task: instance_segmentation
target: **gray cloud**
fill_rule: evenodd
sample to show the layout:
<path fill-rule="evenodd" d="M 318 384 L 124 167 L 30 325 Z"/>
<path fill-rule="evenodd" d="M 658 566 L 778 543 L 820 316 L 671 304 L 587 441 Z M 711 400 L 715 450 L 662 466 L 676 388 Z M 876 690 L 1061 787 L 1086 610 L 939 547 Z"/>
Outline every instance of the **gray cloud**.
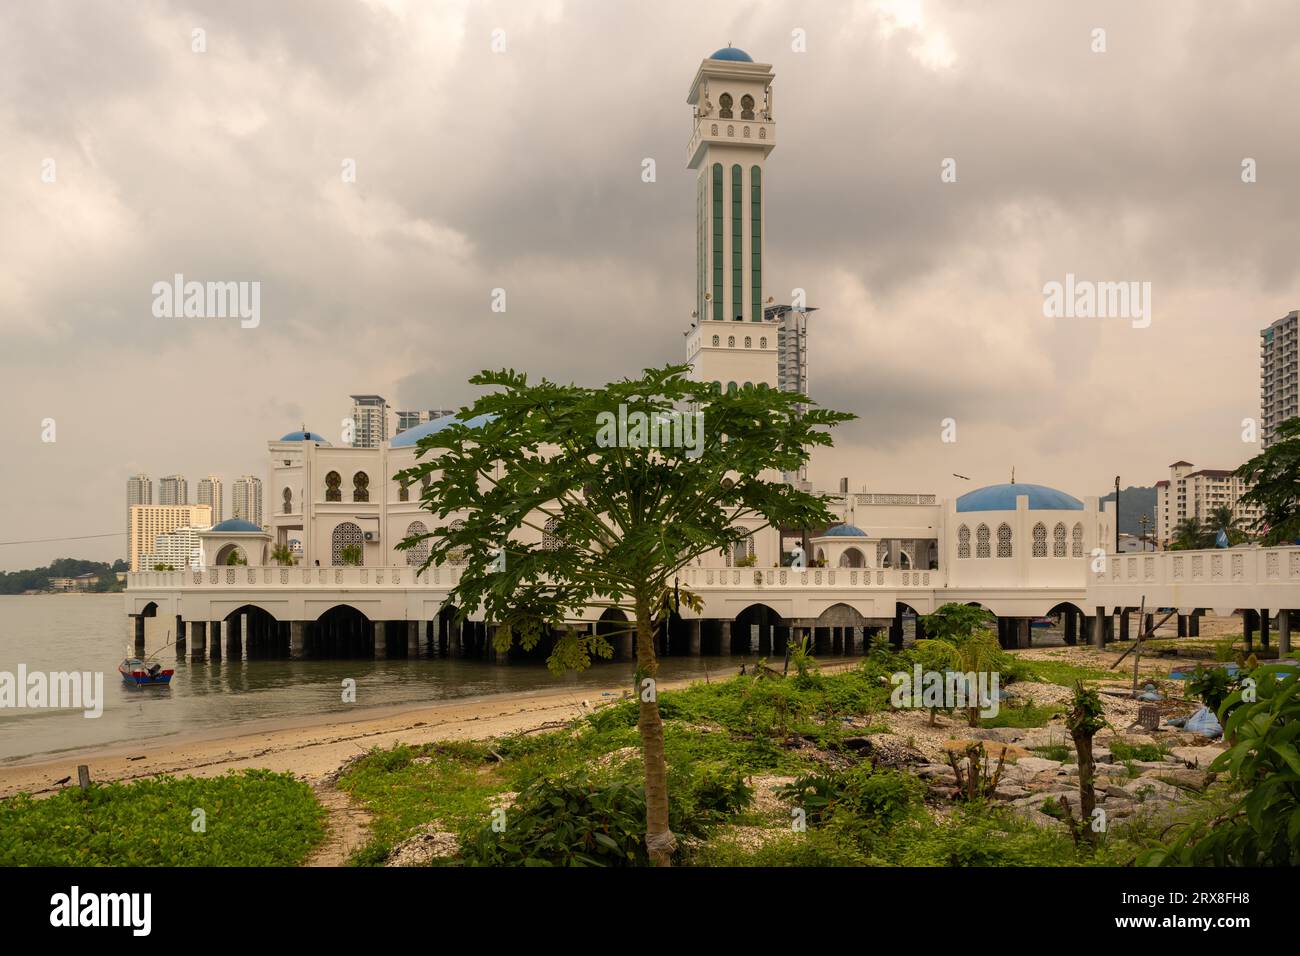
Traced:
<path fill-rule="evenodd" d="M 1149 484 L 1176 458 L 1227 468 L 1254 451 L 1239 441 L 1240 418 L 1258 413 L 1256 330 L 1296 306 L 1299 139 L 1289 112 L 1300 77 L 1300 11 L 1288 5 L 960 3 L 719 3 L 497 2 L 105 3 L 55 2 L 0 11 L 0 331 L 11 412 L 0 427 L 8 456 L 0 477 L 7 540 L 117 530 L 129 473 L 262 473 L 267 440 L 301 424 L 332 434 L 357 389 L 412 407 L 461 404 L 473 396 L 464 379 L 480 368 L 510 366 L 588 385 L 679 358 L 693 295 L 693 178 L 683 167 L 690 120 L 684 94 L 700 59 L 729 40 L 775 66 L 778 145 L 769 162 L 767 291 L 781 300 L 800 286 L 821 309 L 810 322 L 813 394 L 861 416 L 812 469 L 826 483 L 845 473 L 882 490 L 968 491 L 950 472 L 994 482 L 1009 473 L 1086 494 L 1104 491 L 1115 473 Z M 178 272 L 192 278 L 262 281 L 263 326 L 152 318 L 150 287 Z M 1065 276 L 1152 281 L 1156 314 L 1149 330 L 1112 320 L 1044 320 L 1041 286 Z M 0 567 L 24 566 L 62 554 L 121 555 L 120 544 L 0 549 Z M 40 419 L 57 418 L 59 442 L 40 443 Z M 958 419 L 958 443 L 939 442 L 942 418 Z M 1259 183 L 1240 183 L 1245 156 L 1259 160 Z M 939 162 L 957 159 L 958 183 L 939 183 Z M 509 312 L 488 311 L 492 288 L 507 289 Z M 1107 29 L 1107 53 L 1089 52 L 1091 29 Z M 193 28 L 207 30 L 207 53 L 190 52 Z M 57 160 L 58 183 L 40 182 L 44 158 Z M 808 53 L 791 52 L 793 29 L 807 30 Z M 640 182 L 645 157 L 657 160 L 657 183 Z M 342 183 L 341 162 L 355 159 L 359 181 Z M 490 51 L 492 29 L 505 29 L 507 52 Z"/>

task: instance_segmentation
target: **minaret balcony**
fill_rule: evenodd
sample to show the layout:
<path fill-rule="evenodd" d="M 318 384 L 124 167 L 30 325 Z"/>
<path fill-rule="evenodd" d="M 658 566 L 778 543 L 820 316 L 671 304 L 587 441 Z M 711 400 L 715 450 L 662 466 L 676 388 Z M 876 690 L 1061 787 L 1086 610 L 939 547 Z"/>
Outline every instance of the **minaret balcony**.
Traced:
<path fill-rule="evenodd" d="M 722 119 L 715 113 L 705 117 L 696 117 L 694 132 L 688 145 L 688 168 L 694 168 L 699 163 L 706 148 L 711 145 L 726 145 L 745 146 L 761 149 L 765 158 L 775 145 L 775 121 L 730 119 Z"/>

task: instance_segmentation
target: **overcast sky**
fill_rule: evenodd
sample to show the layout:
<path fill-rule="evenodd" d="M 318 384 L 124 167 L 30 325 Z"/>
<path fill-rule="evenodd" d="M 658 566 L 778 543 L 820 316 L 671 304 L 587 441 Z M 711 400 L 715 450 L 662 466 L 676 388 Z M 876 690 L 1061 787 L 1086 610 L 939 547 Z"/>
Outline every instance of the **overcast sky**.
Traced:
<path fill-rule="evenodd" d="M 125 482 L 132 473 L 203 475 L 265 474 L 267 441 L 303 424 L 335 440 L 352 392 L 380 392 L 396 407 L 453 407 L 473 398 L 465 379 L 479 368 L 508 366 L 591 385 L 681 358 L 694 300 L 694 180 L 684 165 L 692 114 L 684 99 L 701 58 L 730 42 L 775 67 L 777 148 L 768 159 L 765 292 L 784 302 L 800 286 L 819 310 L 810 320 L 809 368 L 816 400 L 861 415 L 812 466 L 815 481 L 949 496 L 1008 477 L 1099 495 L 1114 481 L 1151 485 L 1179 458 L 1207 467 L 1234 467 L 1258 448 L 1241 442 L 1241 419 L 1259 415 L 1258 329 L 1299 306 L 1300 7 L 1292 3 L 1130 2 L 610 2 L 77 2 L 7 3 L 0 12 L 0 361 L 5 400 L 0 498 L 3 541 L 123 531 Z M 154 318 L 152 284 L 178 273 L 195 280 L 261 281 L 261 325 L 242 329 L 237 320 Z M 1043 286 L 1070 273 L 1082 279 L 1152 283 L 1152 321 L 1043 317 Z M 125 537 L 0 548 L 0 568 L 31 567 L 58 556 L 125 557 Z M 956 419 L 957 442 L 941 442 L 942 419 Z M 495 287 L 507 289 L 507 312 L 490 311 Z M 957 182 L 940 182 L 941 162 L 956 159 Z M 1243 159 L 1256 160 L 1258 182 L 1242 183 Z M 640 179 L 645 157 L 657 160 L 657 182 Z M 56 442 L 42 441 L 44 419 L 55 419 Z M 793 31 L 805 31 L 806 53 L 792 50 Z M 356 183 L 343 182 L 344 161 L 355 160 Z"/>

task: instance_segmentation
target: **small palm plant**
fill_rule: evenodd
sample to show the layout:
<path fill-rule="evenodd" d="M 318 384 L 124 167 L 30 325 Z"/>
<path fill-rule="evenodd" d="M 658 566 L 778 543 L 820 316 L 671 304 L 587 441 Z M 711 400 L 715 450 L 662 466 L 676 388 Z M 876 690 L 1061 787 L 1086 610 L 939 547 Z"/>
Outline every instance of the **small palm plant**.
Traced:
<path fill-rule="evenodd" d="M 278 544 L 271 550 L 271 559 L 281 566 L 292 566 L 296 563 L 291 550 L 287 544 Z"/>
<path fill-rule="evenodd" d="M 991 629 L 994 616 L 980 607 L 949 603 L 922 619 L 926 633 L 933 634 L 932 638 L 917 641 L 915 646 L 922 658 L 923 665 L 936 669 L 945 668 L 964 674 L 992 673 L 998 671 L 1007 660 Z M 968 726 L 979 726 L 979 706 L 977 702 L 967 707 Z M 966 697 L 969 705 L 975 689 L 971 687 L 971 693 Z M 931 725 L 934 720 L 934 712 L 932 708 Z"/>

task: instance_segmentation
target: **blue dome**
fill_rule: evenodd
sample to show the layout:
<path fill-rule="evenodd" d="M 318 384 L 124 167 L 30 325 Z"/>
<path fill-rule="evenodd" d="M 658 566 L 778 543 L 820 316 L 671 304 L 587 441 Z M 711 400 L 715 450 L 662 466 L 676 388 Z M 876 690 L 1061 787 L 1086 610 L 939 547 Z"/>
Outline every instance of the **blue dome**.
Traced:
<path fill-rule="evenodd" d="M 861 528 L 848 524 L 840 524 L 832 527 L 826 531 L 824 536 L 829 537 L 869 537 Z"/>
<path fill-rule="evenodd" d="M 956 502 L 956 512 L 1014 511 L 1016 507 L 1016 497 L 1023 495 L 1028 496 L 1028 506 L 1030 510 L 1083 510 L 1083 503 L 1072 496 L 1050 487 L 1020 483 L 1007 483 L 981 488 L 960 496 Z"/>
<path fill-rule="evenodd" d="M 256 525 L 243 519 L 232 518 L 225 520 L 214 526 L 211 530 L 212 532 L 227 533 L 262 533 L 262 529 Z"/>
<path fill-rule="evenodd" d="M 707 59 L 741 62 L 753 62 L 752 56 L 740 49 L 729 46 L 716 51 Z"/>
<path fill-rule="evenodd" d="M 309 431 L 297 431 L 286 434 L 279 441 L 310 441 L 328 444 L 324 437 L 316 433 Z"/>
<path fill-rule="evenodd" d="M 390 442 L 390 447 L 394 448 L 415 446 L 422 438 L 435 434 L 452 425 L 460 422 L 458 415 L 450 415 L 421 424 L 403 431 L 394 437 Z M 490 415 L 480 415 L 463 422 L 467 427 L 476 428 L 492 420 L 496 416 Z"/>

